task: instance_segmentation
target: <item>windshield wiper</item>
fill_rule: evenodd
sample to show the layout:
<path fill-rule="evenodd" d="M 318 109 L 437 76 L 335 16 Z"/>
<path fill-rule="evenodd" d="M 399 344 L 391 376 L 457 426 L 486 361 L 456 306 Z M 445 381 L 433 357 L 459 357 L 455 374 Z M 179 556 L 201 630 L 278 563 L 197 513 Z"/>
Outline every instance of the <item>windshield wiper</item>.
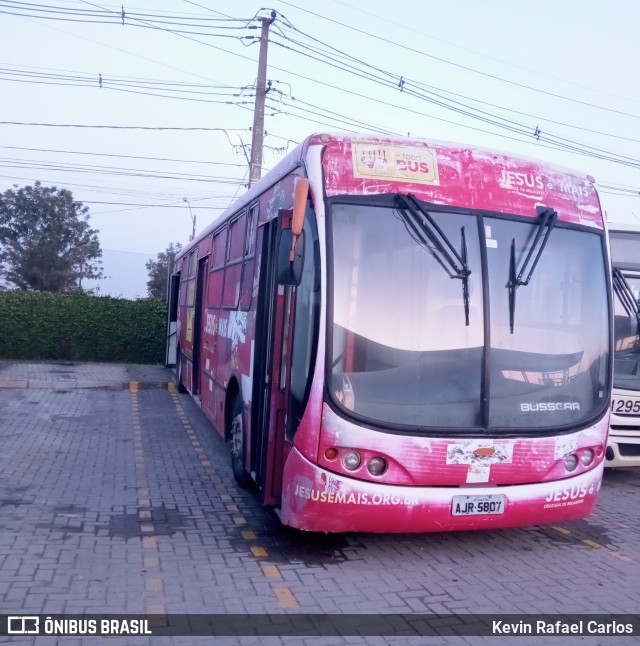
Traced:
<path fill-rule="evenodd" d="M 547 243 L 552 230 L 556 223 L 558 215 L 556 211 L 551 208 L 538 206 L 537 212 L 540 219 L 534 240 L 519 271 L 516 269 L 515 248 L 515 238 L 512 239 L 510 261 L 509 281 L 507 285 L 509 292 L 509 312 L 510 332 L 513 333 L 514 327 L 516 289 L 520 286 L 524 286 L 528 285 L 532 277 L 537 264 Z M 528 265 L 535 251 L 535 256 L 529 270 Z M 528 268 L 528 273 L 525 279 L 523 277 Z"/>
<path fill-rule="evenodd" d="M 629 317 L 636 318 L 637 332 L 640 336 L 640 303 L 635 297 L 632 290 L 620 269 L 614 267 L 612 274 L 613 288 Z"/>
<path fill-rule="evenodd" d="M 451 242 L 421 202 L 412 194 L 405 195 L 397 194 L 396 199 L 399 208 L 398 212 L 411 236 L 422 246 L 427 249 L 450 277 L 462 280 L 465 325 L 469 326 L 469 299 L 468 278 L 471 273 L 467 263 L 467 247 L 464 225 L 461 229 L 461 249 L 460 253 L 454 248 Z"/>

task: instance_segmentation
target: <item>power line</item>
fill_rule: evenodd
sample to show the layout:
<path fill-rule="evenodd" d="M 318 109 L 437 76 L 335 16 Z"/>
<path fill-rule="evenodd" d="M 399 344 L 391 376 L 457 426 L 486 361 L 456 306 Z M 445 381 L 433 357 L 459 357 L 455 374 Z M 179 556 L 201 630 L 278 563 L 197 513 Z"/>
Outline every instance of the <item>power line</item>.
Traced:
<path fill-rule="evenodd" d="M 531 127 L 508 120 L 503 117 L 499 117 L 485 112 L 483 117 L 482 111 L 467 105 L 461 104 L 457 107 L 446 102 L 451 99 L 444 101 L 435 97 L 424 96 L 419 90 L 421 84 L 411 81 L 405 81 L 405 94 L 421 100 L 425 100 L 446 109 L 455 111 L 469 118 L 477 119 L 495 127 L 508 130 L 514 133 L 527 138 L 527 139 L 518 139 L 518 141 L 529 141 L 531 144 L 531 137 L 533 130 Z M 551 145 L 545 147 L 550 147 L 557 150 L 563 150 L 596 158 L 632 166 L 636 166 L 638 161 L 633 158 L 608 151 L 592 146 L 588 146 L 571 140 L 547 133 L 544 133 L 546 141 Z M 358 64 L 363 64 L 368 68 L 372 69 L 377 73 L 385 75 L 381 78 L 376 76 L 371 72 L 367 72 L 366 75 L 357 67 L 349 62 L 343 69 L 371 81 L 384 84 L 388 87 L 391 87 L 391 79 L 398 79 L 397 75 L 374 68 L 361 60 L 316 39 L 295 28 L 287 22 L 284 27 L 289 26 L 298 33 L 325 47 L 350 61 L 354 61 Z M 316 59 L 322 62 L 328 61 L 332 64 L 340 60 L 333 55 L 327 54 L 327 52 L 320 50 L 316 47 L 312 47 L 311 50 L 317 53 L 326 60 Z M 337 113 L 327 115 L 332 123 L 348 123 L 351 125 L 358 122 L 353 118 L 346 118 L 351 120 L 346 122 L 344 115 L 337 115 Z M 302 112 L 305 111 L 313 116 L 322 116 L 315 112 L 307 108 L 305 109 L 295 106 L 292 108 Z M 113 128 L 160 129 L 166 128 L 132 127 L 112 126 Z M 236 56 L 238 55 L 221 48 L 216 48 Z M 170 34 L 174 31 L 162 28 Z M 471 127 L 467 125 L 456 123 L 464 127 Z M 67 127 L 86 127 L 77 125 Z M 199 41 L 194 41 L 203 44 L 209 44 Z M 194 129 L 196 128 L 184 128 L 184 130 Z M 305 118 L 297 115 L 297 118 Z M 325 121 L 323 125 L 329 125 Z M 449 121 L 445 119 L 440 119 L 443 121 Z M 342 88 L 335 88 L 344 91 Z M 467 100 L 474 100 L 467 97 Z M 315 123 L 322 123 L 316 120 Z M 287 39 L 286 34 L 283 38 Z M 123 91 L 132 91 L 130 90 L 120 90 Z M 1 123 L 11 123 L 9 122 L 0 122 Z M 288 70 L 282 70 L 289 73 Z M 499 136 L 505 136 L 499 133 Z M 210 129 L 201 129 L 204 130 L 212 130 Z M 316 79 L 308 79 L 316 81 Z M 416 89 L 412 88 L 412 84 Z M 477 130 L 475 127 L 471 129 Z M 297 53 L 302 53 L 298 50 Z M 418 114 L 427 115 L 415 112 Z M 331 111 L 324 111 L 329 113 Z"/>
<path fill-rule="evenodd" d="M 88 128 L 118 130 L 164 131 L 196 131 L 219 132 L 235 131 L 244 132 L 247 128 L 233 128 L 229 129 L 205 127 L 195 127 L 153 126 L 134 126 L 79 124 L 67 124 L 36 122 L 0 121 L 0 125 L 38 126 L 43 127 L 78 128 Z"/>
<path fill-rule="evenodd" d="M 0 145 L 0 149 L 20 150 L 34 152 L 45 152 L 61 154 L 68 154 L 92 156 L 109 157 L 155 161 L 166 161 L 174 163 L 183 163 L 228 166 L 232 167 L 245 168 L 246 164 L 233 164 L 222 162 L 217 162 L 206 160 L 190 160 L 171 158 L 142 156 L 132 155 L 101 153 L 86 151 L 70 150 L 52 149 L 34 148 Z"/>
<path fill-rule="evenodd" d="M 190 94 L 200 94 L 225 95 L 237 97 L 242 96 L 253 98 L 252 94 L 243 95 L 249 86 L 215 86 L 216 90 L 229 90 L 229 92 L 219 92 L 211 91 L 210 86 L 205 85 L 172 81 L 122 78 L 118 77 L 104 77 L 100 75 L 82 75 L 78 73 L 74 76 L 17 70 L 17 71 L 0 68 L 0 74 L 6 73 L 12 75 L 24 74 L 30 77 L 50 79 L 68 79 L 81 82 L 85 80 L 87 85 L 96 86 L 99 82 L 101 89 L 110 89 L 166 98 L 183 99 L 185 97 L 176 97 L 147 92 L 140 92 L 111 86 L 123 84 L 127 87 L 150 86 L 168 89 L 173 92 L 184 92 Z M 588 132 L 640 144 L 640 140 L 595 130 L 557 121 L 551 120 L 528 113 L 507 109 L 508 112 L 530 117 L 542 122 L 548 122 Z M 504 107 L 471 98 L 467 96 L 447 91 L 424 84 L 417 84 L 427 89 L 429 93 L 444 100 L 449 100 L 443 94 L 458 97 L 497 109 L 505 109 Z M 223 103 L 231 105 L 251 104 L 249 101 L 206 101 L 210 103 Z M 464 107 L 466 104 L 454 101 Z M 191 100 L 192 96 L 186 99 Z"/>
<path fill-rule="evenodd" d="M 498 123 L 501 121 L 514 125 L 522 133 L 530 132 L 531 128 L 513 121 L 509 121 L 497 116 L 458 102 L 452 102 L 447 103 L 433 96 L 427 96 L 411 89 L 407 79 L 395 76 L 395 79 L 400 78 L 400 89 L 404 92 L 421 99 L 426 100 L 442 107 L 459 112 L 471 117 L 486 121 L 502 127 L 513 128 L 504 124 Z M 387 78 L 374 77 L 369 71 L 364 75 L 351 65 L 346 68 L 342 66 L 342 69 L 362 78 L 373 80 L 388 87 L 392 87 L 395 83 L 391 79 L 394 75 L 364 63 L 365 66 L 375 70 L 384 74 Z M 293 50 L 302 55 L 314 58 L 308 51 Z M 330 65 L 335 66 L 336 58 L 329 57 Z M 361 63 L 360 59 L 355 59 L 345 54 L 346 57 Z M 316 43 L 315 37 L 307 36 Z M 319 50 L 311 48 L 306 48 L 318 52 Z M 343 54 L 340 50 L 334 50 Z M 315 60 L 320 60 L 322 63 L 321 59 L 315 58 Z M 280 44 L 286 48 L 288 46 Z M 456 103 L 461 107 L 456 107 Z M 639 115 L 634 118 L 640 118 Z M 613 154 L 608 152 L 605 154 Z M 578 142 L 571 142 L 575 144 Z"/>
<path fill-rule="evenodd" d="M 10 159 L 0 159 L 0 167 L 20 169 L 52 170 L 56 171 L 80 173 L 90 173 L 131 177 L 140 177 L 153 179 L 176 180 L 192 182 L 204 182 L 214 184 L 230 184 L 234 185 L 240 180 L 236 178 L 231 178 L 183 173 L 171 173 L 164 171 L 158 171 L 95 166 L 75 164 L 63 164 L 52 162 Z"/>
<path fill-rule="evenodd" d="M 373 39 L 397 46 L 402 47 L 404 51 L 409 51 L 443 63 L 449 65 L 489 78 L 534 92 L 586 106 L 634 118 L 640 118 L 640 115 L 632 114 L 583 101 L 544 90 L 495 75 L 433 55 L 411 47 L 406 44 L 401 44 L 385 38 L 343 23 L 336 21 L 325 16 L 293 5 L 290 5 L 315 16 L 342 26 Z M 282 24 L 315 41 L 322 42 L 294 27 L 283 14 L 279 14 L 283 20 Z M 342 51 L 323 43 L 324 44 L 337 52 Z M 291 4 L 283 0 L 282 0 L 284 4 Z"/>
<path fill-rule="evenodd" d="M 508 130 L 521 135 L 534 135 L 533 127 L 518 123 L 458 102 L 447 102 L 440 99 L 417 92 L 404 82 L 401 87 L 402 92 L 471 118 Z M 545 132 L 545 139 L 551 143 L 557 148 L 581 154 L 587 154 L 593 157 L 634 167 L 640 166 L 640 160 L 592 146 L 587 145 Z M 364 76 L 352 66 L 343 69 L 357 76 L 378 82 L 387 87 L 392 86 L 388 79 L 372 76 L 369 72 Z M 293 50 L 303 55 L 313 57 L 308 51 Z M 540 133 L 537 127 L 535 133 L 539 139 Z M 334 65 L 336 59 L 332 59 L 330 64 Z M 310 36 L 313 41 L 318 40 Z M 319 51 L 310 47 L 312 51 Z M 286 45 L 282 46 L 292 49 Z M 388 76 L 387 72 L 382 72 Z"/>
<path fill-rule="evenodd" d="M 334 2 L 350 8 L 363 14 L 371 16 L 383 21 L 386 24 L 392 24 L 399 27 L 435 41 L 451 46 L 474 55 L 478 56 L 534 74 L 576 87 L 620 99 L 636 103 L 640 101 L 631 98 L 610 93 L 597 88 L 581 85 L 572 81 L 558 77 L 516 64 L 510 61 L 491 56 L 485 53 L 465 47 L 457 43 L 449 41 L 413 28 L 408 25 L 391 20 L 387 17 L 382 17 L 374 13 L 355 7 L 349 3 L 338 0 L 331 0 Z M 282 3 L 307 13 L 312 13 L 312 12 L 285 0 L 280 0 Z M 390 41 L 402 49 L 406 49 L 405 44 Z M 350 25 L 339 23 L 346 28 L 351 29 Z M 324 15 L 312 14 L 326 19 Z"/>

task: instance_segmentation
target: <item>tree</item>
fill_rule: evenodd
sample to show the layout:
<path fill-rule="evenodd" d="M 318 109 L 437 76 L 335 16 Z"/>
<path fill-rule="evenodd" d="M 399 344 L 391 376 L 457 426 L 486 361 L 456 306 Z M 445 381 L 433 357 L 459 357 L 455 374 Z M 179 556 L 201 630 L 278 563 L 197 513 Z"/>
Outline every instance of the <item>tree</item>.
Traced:
<path fill-rule="evenodd" d="M 100 259 L 102 252 L 98 239 L 98 231 L 89 227 L 89 208 L 74 200 L 69 190 L 43 186 L 37 180 L 34 185 L 20 188 L 16 185 L 0 195 L 0 275 L 7 285 L 25 291 L 32 290 L 61 293 L 83 291 L 82 279 L 103 279 Z"/>
<path fill-rule="evenodd" d="M 183 246 L 179 243 L 170 243 L 166 250 L 157 254 L 156 260 L 149 259 L 145 264 L 148 274 L 149 279 L 147 282 L 147 293 L 150 298 L 166 298 L 168 279 L 173 270 L 176 256 Z"/>

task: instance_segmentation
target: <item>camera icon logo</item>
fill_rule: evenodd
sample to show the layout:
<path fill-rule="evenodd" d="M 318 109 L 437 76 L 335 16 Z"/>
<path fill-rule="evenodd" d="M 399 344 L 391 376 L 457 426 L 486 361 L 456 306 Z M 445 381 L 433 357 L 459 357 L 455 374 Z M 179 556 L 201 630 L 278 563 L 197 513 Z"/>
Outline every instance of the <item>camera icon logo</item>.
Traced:
<path fill-rule="evenodd" d="M 39 634 L 39 616 L 8 616 L 7 620 L 8 622 L 7 633 L 11 635 L 26 635 Z"/>

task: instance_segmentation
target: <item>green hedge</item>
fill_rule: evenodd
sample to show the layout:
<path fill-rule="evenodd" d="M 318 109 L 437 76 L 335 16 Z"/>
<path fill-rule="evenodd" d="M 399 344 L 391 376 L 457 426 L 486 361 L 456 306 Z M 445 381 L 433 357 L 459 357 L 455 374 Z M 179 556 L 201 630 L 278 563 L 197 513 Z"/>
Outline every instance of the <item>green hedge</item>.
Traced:
<path fill-rule="evenodd" d="M 0 358 L 24 360 L 55 360 L 140 363 L 164 363 L 166 330 L 166 305 L 164 300 L 147 299 L 131 300 L 100 296 L 55 294 L 40 292 L 0 292 Z"/>

